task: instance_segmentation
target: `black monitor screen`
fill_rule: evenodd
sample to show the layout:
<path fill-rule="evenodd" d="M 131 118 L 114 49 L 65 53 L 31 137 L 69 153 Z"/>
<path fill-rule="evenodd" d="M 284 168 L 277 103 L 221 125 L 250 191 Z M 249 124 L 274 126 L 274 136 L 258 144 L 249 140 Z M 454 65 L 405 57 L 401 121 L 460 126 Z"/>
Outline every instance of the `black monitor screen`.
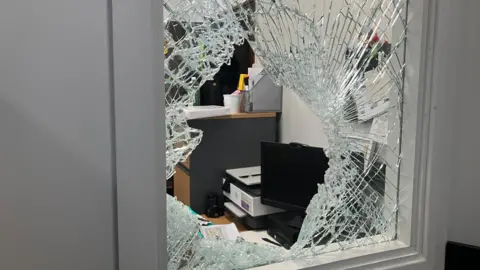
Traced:
<path fill-rule="evenodd" d="M 328 158 L 326 157 L 322 148 L 313 147 L 296 144 L 290 144 L 268 143 L 264 142 L 261 146 L 261 198 L 262 204 L 268 205 L 288 210 L 299 211 L 304 211 L 309 204 L 312 198 L 318 191 L 318 184 L 323 183 L 325 172 L 328 168 Z"/>

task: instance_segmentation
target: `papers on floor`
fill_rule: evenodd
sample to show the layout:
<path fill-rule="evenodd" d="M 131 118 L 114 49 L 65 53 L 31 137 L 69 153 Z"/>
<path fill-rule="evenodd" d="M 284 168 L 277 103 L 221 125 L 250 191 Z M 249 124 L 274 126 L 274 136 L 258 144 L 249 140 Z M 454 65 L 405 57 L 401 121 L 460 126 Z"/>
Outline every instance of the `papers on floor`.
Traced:
<path fill-rule="evenodd" d="M 237 228 L 234 223 L 231 223 L 226 225 L 222 225 L 202 226 L 200 229 L 202 234 L 205 239 L 214 240 L 236 240 L 239 236 L 240 238 L 240 234 Z"/>
<path fill-rule="evenodd" d="M 230 113 L 230 109 L 222 106 L 190 106 L 186 108 L 185 109 L 185 113 L 187 117 L 187 119 L 191 120 L 193 119 L 206 118 L 218 116 L 229 115 Z"/>

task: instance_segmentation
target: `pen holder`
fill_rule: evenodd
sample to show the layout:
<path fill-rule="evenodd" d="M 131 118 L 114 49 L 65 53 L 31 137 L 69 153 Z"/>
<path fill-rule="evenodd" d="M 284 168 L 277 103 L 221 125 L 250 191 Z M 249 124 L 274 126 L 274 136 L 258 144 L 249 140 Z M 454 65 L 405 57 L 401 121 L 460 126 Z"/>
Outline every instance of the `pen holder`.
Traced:
<path fill-rule="evenodd" d="M 253 104 L 251 100 L 251 98 L 252 96 L 250 91 L 243 91 L 242 106 L 243 111 L 246 112 L 252 112 L 253 110 Z"/>
<path fill-rule="evenodd" d="M 244 93 L 244 97 L 243 108 L 245 112 L 281 112 L 282 108 L 282 87 L 275 84 L 271 78 L 265 74 L 261 73 L 256 76 L 252 82 L 254 81 L 252 88 L 247 91 L 243 91 Z"/>

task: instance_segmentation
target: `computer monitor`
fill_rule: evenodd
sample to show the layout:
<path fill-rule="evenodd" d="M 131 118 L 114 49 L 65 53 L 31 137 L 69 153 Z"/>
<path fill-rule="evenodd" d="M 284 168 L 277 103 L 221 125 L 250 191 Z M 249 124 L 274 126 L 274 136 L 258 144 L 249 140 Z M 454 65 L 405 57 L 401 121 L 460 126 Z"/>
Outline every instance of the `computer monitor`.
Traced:
<path fill-rule="evenodd" d="M 261 145 L 261 200 L 262 204 L 280 208 L 287 210 L 304 212 L 309 204 L 312 198 L 318 191 L 318 184 L 324 183 L 324 177 L 325 173 L 328 168 L 328 160 L 322 148 L 312 147 L 299 144 L 284 144 L 263 142 Z"/>

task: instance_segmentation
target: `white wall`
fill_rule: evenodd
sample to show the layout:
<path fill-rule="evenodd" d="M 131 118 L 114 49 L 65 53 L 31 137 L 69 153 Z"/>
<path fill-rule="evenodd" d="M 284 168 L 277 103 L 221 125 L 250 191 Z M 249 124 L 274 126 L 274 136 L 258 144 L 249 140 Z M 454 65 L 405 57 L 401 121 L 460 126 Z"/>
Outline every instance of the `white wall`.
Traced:
<path fill-rule="evenodd" d="M 296 142 L 323 148 L 328 146 L 328 142 L 324 132 L 323 125 L 321 121 L 305 103 L 292 90 L 284 89 L 283 92 L 283 107 L 280 125 L 280 136 L 281 142 L 285 143 Z"/>
<path fill-rule="evenodd" d="M 320 120 L 299 96 L 291 90 L 284 88 L 283 90 L 282 103 L 282 113 L 280 123 L 280 142 L 285 143 L 295 142 L 323 148 L 328 146 L 327 138 L 324 131 L 322 122 Z M 256 58 L 253 67 L 262 67 L 262 65 L 258 58 Z"/>

